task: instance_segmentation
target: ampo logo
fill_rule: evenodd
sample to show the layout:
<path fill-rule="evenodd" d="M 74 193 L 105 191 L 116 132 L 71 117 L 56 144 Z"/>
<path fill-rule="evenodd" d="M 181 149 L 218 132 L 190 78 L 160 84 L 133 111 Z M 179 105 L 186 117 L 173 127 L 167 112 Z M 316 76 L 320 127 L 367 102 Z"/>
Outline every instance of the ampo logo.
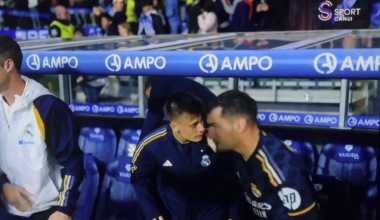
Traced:
<path fill-rule="evenodd" d="M 116 54 L 111 54 L 113 55 L 110 55 L 106 58 L 105 63 L 107 69 L 113 72 L 118 72 L 121 68 L 121 60 L 120 56 Z M 111 62 L 110 60 L 111 58 Z"/>
<path fill-rule="evenodd" d="M 330 74 L 335 71 L 335 70 L 337 66 L 337 59 L 334 54 L 328 53 L 322 53 L 315 58 L 314 63 L 314 67 L 317 72 L 321 74 Z M 318 64 L 319 64 L 320 59 L 322 59 L 323 63 L 321 66 L 327 68 L 329 69 L 326 71 L 320 69 Z"/>
<path fill-rule="evenodd" d="M 32 70 L 39 70 L 40 68 L 40 59 L 38 55 L 37 54 L 33 54 L 29 56 L 26 61 L 28 67 Z"/>
<path fill-rule="evenodd" d="M 306 115 L 304 119 L 304 122 L 307 124 L 312 124 L 314 120 L 313 116 L 311 115 Z"/>
<path fill-rule="evenodd" d="M 266 117 L 265 114 L 258 114 L 257 118 L 262 121 L 264 121 Z"/>
<path fill-rule="evenodd" d="M 124 112 L 124 107 L 122 106 L 118 106 L 117 109 L 118 114 L 123 114 Z"/>
<path fill-rule="evenodd" d="M 356 118 L 352 117 L 351 117 L 347 120 L 347 124 L 351 127 L 352 127 L 356 126 L 358 121 L 357 120 Z"/>
<path fill-rule="evenodd" d="M 96 105 L 93 105 L 92 108 L 92 112 L 94 113 L 98 113 L 99 109 L 100 108 Z"/>
<path fill-rule="evenodd" d="M 75 108 L 73 104 L 69 104 L 69 107 L 73 113 L 75 110 Z"/>
<path fill-rule="evenodd" d="M 278 119 L 278 115 L 275 113 L 271 113 L 269 116 L 269 120 L 272 122 L 276 122 Z"/>
<path fill-rule="evenodd" d="M 206 73 L 213 73 L 217 70 L 218 64 L 218 60 L 216 56 L 212 54 L 207 54 L 203 56 L 202 56 L 199 62 L 199 66 L 202 71 Z M 206 67 L 211 68 L 211 70 L 204 69 L 203 62 L 206 58 L 208 62 L 207 63 L 205 66 Z"/>

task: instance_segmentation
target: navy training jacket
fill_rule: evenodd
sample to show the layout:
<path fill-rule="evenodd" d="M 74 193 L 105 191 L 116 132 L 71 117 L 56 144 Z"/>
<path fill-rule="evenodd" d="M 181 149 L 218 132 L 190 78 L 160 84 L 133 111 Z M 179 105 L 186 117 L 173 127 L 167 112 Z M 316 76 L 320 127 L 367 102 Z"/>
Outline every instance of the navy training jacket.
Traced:
<path fill-rule="evenodd" d="M 238 214 L 237 204 L 234 204 L 230 199 L 234 189 L 239 188 L 238 184 L 234 185 L 236 174 L 233 174 L 233 167 L 228 159 L 233 159 L 221 153 L 216 153 L 208 146 L 206 138 L 199 142 L 192 142 L 182 145 L 182 150 L 178 147 L 178 143 L 173 136 L 172 131 L 169 125 L 165 125 L 150 134 L 140 142 L 136 149 L 132 162 L 133 165 L 131 169 L 132 174 L 131 181 L 136 191 L 138 198 L 146 219 L 151 219 L 156 218 L 161 215 L 164 219 L 181 220 L 221 220 L 224 211 L 228 212 L 230 219 L 235 219 Z"/>

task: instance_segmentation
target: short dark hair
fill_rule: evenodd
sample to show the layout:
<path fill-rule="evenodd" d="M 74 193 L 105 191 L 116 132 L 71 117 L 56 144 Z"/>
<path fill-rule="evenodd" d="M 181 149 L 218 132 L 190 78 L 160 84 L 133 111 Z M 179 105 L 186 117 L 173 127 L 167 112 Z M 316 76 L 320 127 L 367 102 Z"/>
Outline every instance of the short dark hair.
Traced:
<path fill-rule="evenodd" d="M 142 3 L 142 7 L 147 6 L 153 6 L 153 0 L 143 0 Z"/>
<path fill-rule="evenodd" d="M 247 94 L 238 90 L 231 90 L 221 94 L 217 97 L 217 101 L 210 104 L 207 109 L 208 114 L 213 108 L 220 107 L 222 108 L 222 115 L 233 116 L 240 115 L 245 116 L 249 123 L 254 125 L 257 124 L 257 115 L 258 113 L 257 102 Z"/>
<path fill-rule="evenodd" d="M 16 41 L 11 37 L 8 35 L 0 35 L 0 65 L 2 66 L 4 61 L 8 59 L 10 59 L 14 62 L 15 66 L 15 69 L 19 72 L 20 72 L 23 58 L 23 55 L 20 47 Z"/>
<path fill-rule="evenodd" d="M 75 26 L 74 33 L 76 32 L 80 32 L 83 36 L 86 36 L 86 34 L 82 26 L 77 26 L 76 28 Z"/>
<path fill-rule="evenodd" d="M 103 12 L 102 14 L 101 12 L 100 18 L 104 18 L 103 17 L 110 21 L 112 21 L 112 18 L 109 13 L 105 12 Z"/>
<path fill-rule="evenodd" d="M 205 10 L 207 12 L 213 12 L 214 3 L 213 0 L 200 0 L 198 4 L 199 4 L 199 8 Z"/>
<path fill-rule="evenodd" d="M 177 92 L 172 94 L 167 98 L 167 99 L 164 106 L 164 111 L 168 117 L 170 121 L 172 121 L 176 119 L 180 116 L 184 114 L 194 115 L 197 116 L 201 116 L 202 114 L 203 105 L 202 100 L 189 93 L 185 92 Z"/>

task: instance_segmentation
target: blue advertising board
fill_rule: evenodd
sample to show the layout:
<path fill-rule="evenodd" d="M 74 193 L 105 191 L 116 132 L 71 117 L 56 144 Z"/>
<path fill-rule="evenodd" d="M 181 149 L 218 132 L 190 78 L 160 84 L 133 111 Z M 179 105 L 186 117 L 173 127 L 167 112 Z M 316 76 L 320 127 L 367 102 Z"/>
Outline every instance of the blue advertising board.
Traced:
<path fill-rule="evenodd" d="M 68 74 L 72 73 L 83 74 L 142 75 L 170 75 L 216 77 L 259 77 L 268 78 L 272 77 L 287 78 L 315 78 L 380 79 L 380 53 L 378 49 L 331 49 L 323 50 L 317 49 L 315 50 L 293 50 L 290 54 L 287 50 L 269 51 L 180 51 L 135 51 L 131 52 L 79 51 L 25 51 L 22 67 L 22 73 L 45 74 Z"/>

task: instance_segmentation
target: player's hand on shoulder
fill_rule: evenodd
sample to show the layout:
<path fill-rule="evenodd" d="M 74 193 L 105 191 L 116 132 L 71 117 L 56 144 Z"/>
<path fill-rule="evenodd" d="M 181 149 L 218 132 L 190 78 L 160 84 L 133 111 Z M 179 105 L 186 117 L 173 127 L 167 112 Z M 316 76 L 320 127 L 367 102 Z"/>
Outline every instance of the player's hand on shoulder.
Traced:
<path fill-rule="evenodd" d="M 55 212 L 50 216 L 48 220 L 70 220 L 73 219 L 69 216 L 61 212 L 57 211 Z"/>
<path fill-rule="evenodd" d="M 31 210 L 32 208 L 32 204 L 30 200 L 27 198 L 32 195 L 31 194 L 22 188 L 8 183 L 7 183 L 3 185 L 3 194 L 4 196 L 6 201 L 13 206 L 18 210 L 21 212 L 26 212 Z"/>

